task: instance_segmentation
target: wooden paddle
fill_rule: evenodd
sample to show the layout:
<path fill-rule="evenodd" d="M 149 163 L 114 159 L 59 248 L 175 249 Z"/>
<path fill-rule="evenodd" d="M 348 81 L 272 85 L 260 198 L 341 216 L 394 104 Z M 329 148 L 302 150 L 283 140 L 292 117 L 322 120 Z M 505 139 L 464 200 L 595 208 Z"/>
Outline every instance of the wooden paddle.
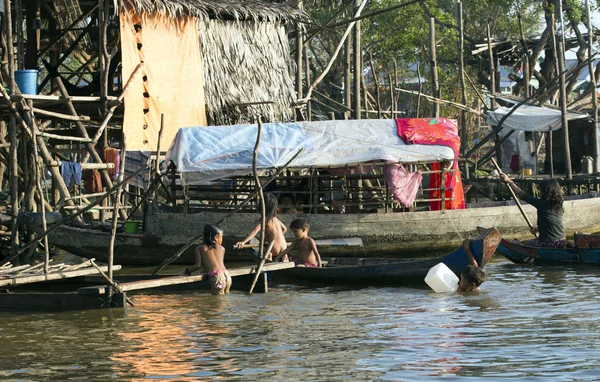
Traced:
<path fill-rule="evenodd" d="M 513 199 L 518 207 L 522 215 L 526 221 L 531 230 L 530 232 L 536 237 L 537 237 L 534 232 L 534 227 L 528 217 L 524 211 L 522 206 L 517 196 L 514 191 L 508 183 L 505 183 L 508 189 L 511 194 Z M 491 161 L 492 163 L 500 175 L 504 174 L 494 158 L 492 156 Z"/>

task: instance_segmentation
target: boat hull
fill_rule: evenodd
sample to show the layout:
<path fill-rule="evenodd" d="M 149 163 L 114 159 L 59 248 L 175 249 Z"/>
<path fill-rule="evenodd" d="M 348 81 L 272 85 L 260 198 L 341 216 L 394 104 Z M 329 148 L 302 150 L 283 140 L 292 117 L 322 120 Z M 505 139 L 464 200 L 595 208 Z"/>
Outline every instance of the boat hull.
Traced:
<path fill-rule="evenodd" d="M 517 242 L 513 242 L 503 239 L 499 245 L 497 251 L 502 255 L 514 263 L 527 264 L 579 264 L 589 264 L 600 265 L 600 248 L 548 248 L 527 246 Z"/>
<path fill-rule="evenodd" d="M 327 284 L 366 285 L 424 285 L 424 279 L 430 269 L 441 262 L 445 263 L 458 277 L 470 262 L 465 247 L 461 246 L 445 256 L 431 259 L 397 261 L 385 264 L 360 265 L 350 266 L 328 265 L 321 268 L 297 267 L 280 271 L 275 276 L 282 276 L 287 279 Z M 501 239 L 501 235 L 495 227 L 482 232 L 478 238 L 469 241 L 469 249 L 478 263 L 482 268 L 491 259 Z"/>
<path fill-rule="evenodd" d="M 432 256 L 451 251 L 462 243 L 463 238 L 475 238 L 478 226 L 495 226 L 506 236 L 522 239 L 530 237 L 529 228 L 515 204 L 500 206 L 460 210 L 393 213 L 321 214 L 280 214 L 279 218 L 288 226 L 297 217 L 307 218 L 311 225 L 311 238 L 320 239 L 359 237 L 363 240 L 363 246 L 328 246 L 319 248 L 324 256 L 372 257 L 397 257 Z M 146 214 L 143 233 L 138 235 L 117 234 L 115 246 L 115 263 L 126 265 L 157 265 L 174 254 L 202 231 L 204 224 L 217 222 L 227 217 L 220 227 L 225 231 L 224 242 L 228 257 L 232 255 L 245 255 L 246 251 L 232 250 L 233 244 L 241 240 L 258 222 L 258 214 L 238 213 L 228 217 L 229 212 L 204 212 L 187 214 L 158 212 L 150 208 Z M 109 233 L 66 227 L 62 227 L 49 236 L 51 244 L 77 255 L 106 261 L 110 239 Z M 582 198 L 565 201 L 563 223 L 568 235 L 578 231 L 600 232 L 600 198 Z M 182 264 L 194 263 L 193 246 L 175 262 Z M 533 222 L 536 217 L 536 209 L 526 203 L 523 208 Z M 291 241 L 291 232 L 288 237 Z"/>

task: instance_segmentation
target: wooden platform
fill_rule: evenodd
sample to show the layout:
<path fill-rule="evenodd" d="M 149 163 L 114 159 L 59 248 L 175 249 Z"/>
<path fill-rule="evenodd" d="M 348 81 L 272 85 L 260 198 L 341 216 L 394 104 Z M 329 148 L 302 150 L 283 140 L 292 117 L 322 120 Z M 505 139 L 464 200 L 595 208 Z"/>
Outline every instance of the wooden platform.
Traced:
<path fill-rule="evenodd" d="M 198 275 L 186 276 L 176 276 L 157 278 L 139 281 L 120 283 L 119 286 L 125 293 L 131 291 L 156 288 L 185 284 L 198 283 L 207 280 L 207 275 L 204 273 Z M 263 277 L 265 272 L 286 269 L 295 267 L 294 262 L 288 262 L 284 263 L 278 262 L 276 263 L 269 263 L 264 265 L 261 272 L 262 276 L 257 285 L 257 292 L 267 292 L 266 277 Z M 232 278 L 247 276 L 256 274 L 256 265 L 236 268 L 227 269 Z M 107 285 L 99 285 L 97 286 L 83 287 L 78 289 L 79 294 L 93 295 L 98 296 L 106 294 L 107 290 Z M 236 280 L 233 281 L 235 286 Z"/>
<path fill-rule="evenodd" d="M 95 267 L 87 267 L 79 269 L 73 269 L 78 266 L 71 266 L 73 267 L 61 270 L 57 270 L 46 274 L 22 275 L 17 274 L 16 276 L 4 275 L 0 275 L 0 289 L 8 287 L 41 282 L 77 277 L 96 274 L 100 273 Z M 101 266 L 100 269 L 104 272 L 108 271 L 108 266 Z M 121 269 L 120 265 L 113 266 L 113 270 L 116 271 Z"/>

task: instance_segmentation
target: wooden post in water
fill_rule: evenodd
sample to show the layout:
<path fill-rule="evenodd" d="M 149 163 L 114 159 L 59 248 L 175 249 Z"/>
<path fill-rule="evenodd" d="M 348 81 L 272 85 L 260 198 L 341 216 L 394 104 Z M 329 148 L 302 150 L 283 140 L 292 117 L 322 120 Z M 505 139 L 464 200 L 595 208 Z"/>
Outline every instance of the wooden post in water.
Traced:
<path fill-rule="evenodd" d="M 599 123 L 598 118 L 598 105 L 596 93 L 597 82 L 595 76 L 593 54 L 593 44 L 594 36 L 591 21 L 589 0 L 586 0 L 586 11 L 588 35 L 588 58 L 590 59 L 588 69 L 589 67 L 590 83 L 593 89 L 592 98 L 592 107 L 593 129 L 592 140 L 593 138 L 593 148 L 594 170 L 595 173 L 600 172 L 600 155 L 598 139 L 599 139 L 598 132 Z"/>
<path fill-rule="evenodd" d="M 458 53 L 459 51 L 459 76 L 461 88 L 462 99 L 462 103 L 465 107 L 467 104 L 467 97 L 465 79 L 464 56 L 464 36 L 463 13 L 462 2 L 458 1 L 457 4 L 457 19 L 459 30 Z M 468 140 L 467 137 L 466 114 L 463 108 L 460 112 L 461 124 L 461 153 L 463 157 L 467 149 Z M 465 169 L 468 169 L 468 163 L 465 161 Z"/>
<path fill-rule="evenodd" d="M 436 46 L 435 23 L 435 19 L 430 17 L 430 54 L 431 62 L 430 60 L 431 72 L 431 86 L 432 96 L 439 100 L 440 97 L 440 91 L 439 87 L 437 67 Z M 439 117 L 440 110 L 440 106 L 438 100 L 434 101 L 431 116 L 434 117 Z"/>
<path fill-rule="evenodd" d="M 253 172 L 255 183 L 256 191 L 258 192 L 259 202 L 261 214 L 261 234 L 259 252 L 260 258 L 262 259 L 264 255 L 265 257 L 269 254 L 264 254 L 264 250 L 265 234 L 266 216 L 264 196 L 263 189 L 258 175 L 257 162 L 258 152 L 261 138 L 262 130 L 262 124 L 261 117 L 257 115 L 257 137 L 253 153 L 253 160 L 252 164 Z"/>
<path fill-rule="evenodd" d="M 35 122 L 30 126 L 34 136 L 32 139 L 34 160 L 34 175 L 35 183 L 40 200 L 40 209 L 42 220 L 42 228 L 44 233 L 47 229 L 46 217 L 44 203 L 45 199 L 41 180 L 40 161 L 37 144 L 37 140 L 34 135 L 37 135 L 37 128 Z M 44 273 L 48 273 L 49 261 L 49 253 L 48 238 L 46 235 L 43 240 L 44 244 L 45 257 L 44 258 Z M 31 122 L 35 121 L 33 114 L 33 101 L 29 100 L 28 105 L 30 109 L 31 117 Z"/>
<path fill-rule="evenodd" d="M 568 179 L 572 179 L 572 171 L 570 153 L 569 132 L 567 116 L 567 98 L 565 86 L 565 74 L 564 51 L 564 47 L 562 38 L 559 38 L 557 42 L 558 50 L 558 58 L 560 78 L 560 95 L 561 115 L 561 119 L 563 132 L 564 148 L 565 174 Z"/>
<path fill-rule="evenodd" d="M 361 83 L 363 72 L 362 66 L 361 41 L 361 21 L 359 20 L 355 22 L 354 31 L 354 46 L 353 50 L 354 56 L 354 62 L 353 66 L 354 72 L 354 118 L 357 120 L 361 119 Z M 355 9 L 358 9 L 361 5 L 361 0 L 355 0 Z"/>
<path fill-rule="evenodd" d="M 113 277 L 114 251 L 114 246 L 119 215 L 121 193 L 122 187 L 118 187 L 115 193 L 113 204 L 112 225 L 111 231 L 111 235 L 109 247 L 108 264 L 108 276 L 111 280 Z M 121 148 L 121 152 L 120 165 L 118 179 L 118 184 L 122 183 L 124 174 L 126 155 L 125 137 L 123 134 L 123 138 Z"/>

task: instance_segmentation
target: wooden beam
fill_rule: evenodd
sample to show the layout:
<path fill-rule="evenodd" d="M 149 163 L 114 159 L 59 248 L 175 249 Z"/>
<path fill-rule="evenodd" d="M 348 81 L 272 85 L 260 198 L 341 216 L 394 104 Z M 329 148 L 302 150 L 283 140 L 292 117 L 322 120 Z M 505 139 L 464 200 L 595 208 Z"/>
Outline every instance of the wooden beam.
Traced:
<path fill-rule="evenodd" d="M 123 292 L 153 288 L 166 286 L 193 283 L 207 279 L 207 273 L 201 273 L 201 274 L 189 276 L 176 276 L 124 283 L 119 284 Z M 265 264 L 262 268 L 262 272 L 274 271 L 292 268 L 296 267 L 293 262 L 273 262 Z M 244 267 L 227 269 L 231 277 L 255 274 L 257 267 L 253 265 Z M 78 289 L 78 294 L 86 294 L 101 295 L 106 293 L 106 285 L 100 285 L 102 286 L 85 287 Z"/>
<path fill-rule="evenodd" d="M 4 279 L 0 279 L 0 287 L 6 287 L 26 284 L 56 280 L 76 277 L 95 274 L 99 273 L 95 268 L 85 268 L 72 271 L 62 271 L 39 275 L 29 276 L 24 276 Z M 114 270 L 121 269 L 121 265 L 115 265 Z M 108 267 L 104 266 L 100 268 L 104 271 L 106 271 Z"/>

